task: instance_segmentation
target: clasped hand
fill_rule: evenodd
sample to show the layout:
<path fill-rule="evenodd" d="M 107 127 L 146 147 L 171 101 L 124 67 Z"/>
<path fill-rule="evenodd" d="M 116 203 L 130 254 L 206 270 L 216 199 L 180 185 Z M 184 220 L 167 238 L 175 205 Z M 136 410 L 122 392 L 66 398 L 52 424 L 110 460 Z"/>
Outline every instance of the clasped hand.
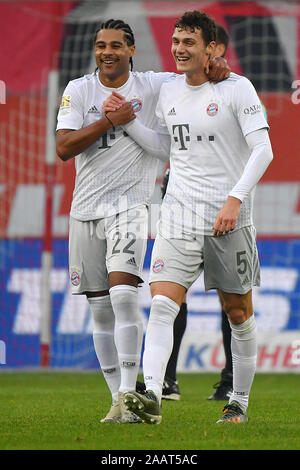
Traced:
<path fill-rule="evenodd" d="M 121 95 L 114 91 L 113 91 L 111 95 L 105 100 L 102 106 L 102 111 L 114 125 L 123 125 L 128 123 L 135 119 L 136 117 L 131 103 L 126 101 L 126 99 Z"/>

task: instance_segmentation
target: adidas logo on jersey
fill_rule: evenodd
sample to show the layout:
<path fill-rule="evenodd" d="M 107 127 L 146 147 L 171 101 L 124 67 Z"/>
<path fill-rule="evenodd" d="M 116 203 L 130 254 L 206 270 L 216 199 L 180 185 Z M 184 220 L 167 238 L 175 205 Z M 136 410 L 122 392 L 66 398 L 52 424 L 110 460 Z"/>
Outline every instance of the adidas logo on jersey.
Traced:
<path fill-rule="evenodd" d="M 176 115 L 176 112 L 174 107 L 169 111 L 168 115 L 171 116 Z"/>
<path fill-rule="evenodd" d="M 136 266 L 136 262 L 134 257 L 130 258 L 127 262 L 127 264 L 130 264 Z"/>
<path fill-rule="evenodd" d="M 88 111 L 88 113 L 99 113 L 99 111 L 95 105 L 91 107 Z"/>

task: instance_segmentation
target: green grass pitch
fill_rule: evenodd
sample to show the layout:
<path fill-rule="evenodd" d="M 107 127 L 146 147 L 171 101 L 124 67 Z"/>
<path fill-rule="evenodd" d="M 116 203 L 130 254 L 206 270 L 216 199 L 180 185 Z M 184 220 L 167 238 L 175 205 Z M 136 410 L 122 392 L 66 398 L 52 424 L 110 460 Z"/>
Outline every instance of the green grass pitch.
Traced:
<path fill-rule="evenodd" d="M 212 450 L 300 450 L 300 376 L 296 374 L 257 374 L 254 380 L 248 414 L 249 422 L 240 425 L 228 424 L 216 424 L 216 420 L 221 416 L 225 402 L 211 402 L 206 399 L 212 392 L 212 385 L 220 379 L 218 374 L 183 374 L 178 376 L 182 397 L 180 402 L 163 401 L 162 413 L 164 418 L 160 425 L 137 424 L 103 424 L 98 421 L 106 414 L 110 406 L 110 398 L 102 374 L 91 372 L 37 372 L 31 373 L 5 372 L 0 374 L 0 450 Z"/>

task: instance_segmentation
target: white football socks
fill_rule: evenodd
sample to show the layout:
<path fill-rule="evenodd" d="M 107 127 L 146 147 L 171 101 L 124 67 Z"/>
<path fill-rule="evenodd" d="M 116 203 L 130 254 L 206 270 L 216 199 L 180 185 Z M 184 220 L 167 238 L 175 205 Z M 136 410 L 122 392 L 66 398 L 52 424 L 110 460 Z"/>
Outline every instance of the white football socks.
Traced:
<path fill-rule="evenodd" d="M 93 338 L 95 351 L 101 367 L 103 375 L 112 395 L 113 401 L 118 400 L 118 392 L 119 390 L 121 377 L 117 350 L 115 344 L 114 336 L 115 318 L 109 295 L 105 296 L 88 298 L 93 317 Z"/>
<path fill-rule="evenodd" d="M 123 393 L 128 391 L 132 391 L 136 389 L 136 381 L 140 366 L 141 351 L 143 338 L 143 324 L 138 304 L 138 290 L 136 287 L 127 285 L 118 285 L 113 287 L 109 290 L 111 301 L 115 316 L 115 342 L 118 353 L 119 362 L 121 370 L 121 381 L 119 391 Z"/>
<path fill-rule="evenodd" d="M 256 368 L 257 352 L 257 329 L 254 314 L 250 318 L 241 324 L 237 325 L 230 323 L 232 331 L 232 336 L 231 345 L 233 365 L 233 392 L 230 398 L 229 402 L 238 401 L 245 411 L 248 407 L 249 395 L 253 380 Z"/>
<path fill-rule="evenodd" d="M 180 308 L 174 301 L 167 297 L 162 295 L 155 295 L 152 300 L 151 309 L 147 328 L 143 361 L 144 380 L 146 385 L 146 389 L 154 392 L 160 402 L 161 400 L 162 390 L 165 373 L 168 362 L 173 346 L 173 325 Z"/>

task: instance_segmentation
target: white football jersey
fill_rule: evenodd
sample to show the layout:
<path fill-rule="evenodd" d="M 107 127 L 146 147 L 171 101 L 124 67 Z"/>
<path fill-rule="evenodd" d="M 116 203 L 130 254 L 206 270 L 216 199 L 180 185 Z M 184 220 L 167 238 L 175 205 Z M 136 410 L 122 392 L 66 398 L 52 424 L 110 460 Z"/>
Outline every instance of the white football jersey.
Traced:
<path fill-rule="evenodd" d="M 75 157 L 76 175 L 71 212 L 73 218 L 83 221 L 107 217 L 139 205 L 150 203 L 155 183 L 158 160 L 150 156 L 123 131 L 119 125 L 106 133 L 87 149 Z M 64 92 L 58 116 L 57 130 L 62 129 L 69 129 L 78 130 L 91 124 L 103 117 L 102 104 L 114 90 L 124 96 L 127 101 L 131 101 L 137 116 L 145 126 L 154 129 L 156 121 L 155 110 L 161 85 L 176 75 L 171 73 L 137 72 L 130 72 L 129 78 L 125 84 L 118 89 L 105 87 L 99 80 L 98 71 L 69 82 Z"/>
<path fill-rule="evenodd" d="M 164 227 L 170 226 L 167 236 L 176 237 L 176 232 L 194 232 L 205 235 L 212 235 L 215 219 L 231 191 L 241 177 L 251 153 L 245 139 L 246 134 L 262 128 L 268 128 L 259 98 L 251 82 L 247 78 L 231 73 L 230 78 L 216 84 L 206 82 L 199 86 L 191 86 L 187 84 L 184 75 L 178 79 L 162 86 L 156 112 L 161 128 L 167 127 L 171 137 L 170 176 L 166 194 L 161 209 L 161 218 L 164 222 Z M 250 195 L 243 200 L 236 229 L 252 224 L 253 190 Z"/>

